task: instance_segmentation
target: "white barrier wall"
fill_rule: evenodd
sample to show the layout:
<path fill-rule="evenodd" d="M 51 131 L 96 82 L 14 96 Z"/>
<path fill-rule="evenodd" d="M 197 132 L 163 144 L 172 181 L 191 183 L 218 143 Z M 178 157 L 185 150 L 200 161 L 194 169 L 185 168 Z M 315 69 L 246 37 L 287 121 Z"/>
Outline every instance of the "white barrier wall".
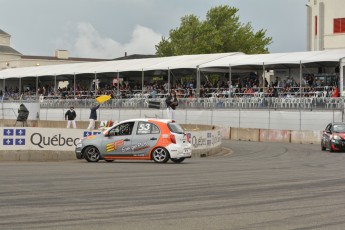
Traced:
<path fill-rule="evenodd" d="M 191 144 L 192 144 L 192 149 L 207 149 L 216 147 L 221 146 L 222 134 L 220 129 L 216 130 L 204 131 L 197 131 L 187 132 L 187 135 L 189 135 L 189 139 Z"/>
<path fill-rule="evenodd" d="M 0 150 L 35 150 L 68 151 L 74 151 L 77 143 L 80 138 L 100 133 L 101 131 L 90 131 L 79 129 L 65 129 L 21 127 L 0 127 L 0 133 Z M 221 130 L 211 130 L 209 131 L 195 131 L 187 132 L 187 135 L 189 135 L 191 144 L 193 149 L 198 149 L 198 150 L 221 146 Z"/>

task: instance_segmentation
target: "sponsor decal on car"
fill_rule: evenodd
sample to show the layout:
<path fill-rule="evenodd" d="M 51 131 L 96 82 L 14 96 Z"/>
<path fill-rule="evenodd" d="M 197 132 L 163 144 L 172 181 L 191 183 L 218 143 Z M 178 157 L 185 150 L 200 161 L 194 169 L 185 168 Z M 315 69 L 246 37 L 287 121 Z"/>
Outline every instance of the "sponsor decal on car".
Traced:
<path fill-rule="evenodd" d="M 124 145 L 124 140 L 119 140 L 114 142 L 113 142 L 106 145 L 106 151 L 109 152 L 117 150 L 118 148 L 119 147 L 123 145 Z"/>
<path fill-rule="evenodd" d="M 122 148 L 122 152 L 135 151 L 139 151 L 147 148 L 151 148 L 150 147 L 146 142 L 142 143 L 138 143 L 132 146 L 124 147 Z"/>

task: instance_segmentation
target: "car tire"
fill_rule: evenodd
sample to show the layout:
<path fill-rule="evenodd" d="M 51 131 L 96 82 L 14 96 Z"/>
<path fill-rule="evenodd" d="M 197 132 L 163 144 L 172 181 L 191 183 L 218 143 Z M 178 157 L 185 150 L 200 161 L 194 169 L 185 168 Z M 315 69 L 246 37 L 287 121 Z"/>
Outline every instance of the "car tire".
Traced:
<path fill-rule="evenodd" d="M 331 143 L 329 143 L 329 152 L 334 152 L 334 150 L 332 148 Z"/>
<path fill-rule="evenodd" d="M 170 155 L 167 149 L 166 149 L 162 147 L 158 147 L 154 149 L 153 149 L 151 153 L 151 158 L 152 158 L 154 162 L 159 163 L 165 163 L 170 159 Z"/>
<path fill-rule="evenodd" d="M 323 144 L 321 144 L 321 150 L 324 151 L 326 150 L 326 147 L 323 146 Z"/>
<path fill-rule="evenodd" d="M 171 161 L 175 163 L 180 163 L 184 161 L 186 159 L 184 158 L 171 158 Z"/>
<path fill-rule="evenodd" d="M 98 162 L 100 159 L 100 154 L 97 148 L 93 146 L 88 146 L 85 150 L 83 155 L 86 160 L 86 161 L 91 162 Z"/>

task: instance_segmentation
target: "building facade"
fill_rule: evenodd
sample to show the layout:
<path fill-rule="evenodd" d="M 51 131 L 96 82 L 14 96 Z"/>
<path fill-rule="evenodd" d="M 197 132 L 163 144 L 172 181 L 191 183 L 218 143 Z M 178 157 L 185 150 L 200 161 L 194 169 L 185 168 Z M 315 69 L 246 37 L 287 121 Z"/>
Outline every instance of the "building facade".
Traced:
<path fill-rule="evenodd" d="M 80 58 L 73 57 L 69 57 L 69 54 L 67 50 L 55 50 L 55 56 L 38 56 L 24 55 L 18 51 L 11 47 L 10 41 L 11 35 L 0 29 L 0 71 L 5 69 L 12 68 L 40 66 L 52 65 L 74 63 L 88 62 L 101 61 L 106 61 L 107 59 Z"/>
<path fill-rule="evenodd" d="M 309 0 L 306 5 L 307 9 L 307 48 L 309 51 L 313 51 L 345 48 L 345 0 Z"/>

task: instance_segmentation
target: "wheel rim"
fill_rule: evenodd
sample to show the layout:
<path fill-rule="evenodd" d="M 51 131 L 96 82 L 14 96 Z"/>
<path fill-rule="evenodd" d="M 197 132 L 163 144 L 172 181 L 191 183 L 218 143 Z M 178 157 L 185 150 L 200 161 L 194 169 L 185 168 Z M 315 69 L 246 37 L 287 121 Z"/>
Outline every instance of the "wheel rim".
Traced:
<path fill-rule="evenodd" d="M 164 149 L 160 148 L 156 148 L 158 149 L 155 149 L 153 153 L 153 157 L 156 162 L 163 162 L 167 157 L 167 153 Z"/>
<path fill-rule="evenodd" d="M 87 154 L 88 158 L 92 161 L 97 161 L 99 158 L 99 154 L 97 150 L 95 149 L 97 148 L 92 148 L 88 150 Z"/>

